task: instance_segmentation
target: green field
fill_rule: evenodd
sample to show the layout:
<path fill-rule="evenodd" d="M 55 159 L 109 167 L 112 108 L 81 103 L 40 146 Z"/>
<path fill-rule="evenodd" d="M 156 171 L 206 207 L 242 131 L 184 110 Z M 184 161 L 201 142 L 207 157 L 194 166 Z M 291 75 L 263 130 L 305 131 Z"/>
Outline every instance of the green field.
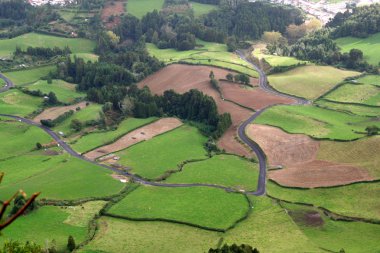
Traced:
<path fill-rule="evenodd" d="M 380 87 L 374 85 L 368 84 L 353 84 L 347 83 L 323 97 L 329 101 L 333 101 L 345 103 L 349 103 L 362 104 L 367 105 L 380 106 Z"/>
<path fill-rule="evenodd" d="M 9 56 L 15 51 L 16 47 L 20 47 L 21 49 L 25 49 L 30 46 L 33 47 L 58 47 L 63 48 L 67 46 L 70 48 L 73 53 L 88 53 L 93 51 L 95 47 L 95 42 L 86 39 L 78 38 L 65 38 L 35 33 L 29 33 L 10 39 L 0 40 L 0 56 L 5 57 Z"/>
<path fill-rule="evenodd" d="M 343 81 L 346 77 L 356 76 L 360 74 L 359 72 L 341 70 L 330 66 L 303 66 L 287 71 L 287 72 L 270 75 L 268 78 L 270 85 L 279 91 L 290 94 L 309 99 L 315 99 L 319 97 L 334 87 L 339 83 Z"/>
<path fill-rule="evenodd" d="M 370 107 L 362 105 L 358 105 L 346 104 L 336 103 L 322 99 L 316 100 L 316 104 L 321 107 L 339 111 L 349 113 L 355 114 L 363 116 L 370 116 L 372 117 L 380 115 L 380 108 L 378 107 Z"/>
<path fill-rule="evenodd" d="M 380 246 L 378 243 L 377 235 L 380 234 L 380 226 L 375 224 L 371 224 L 359 222 L 354 222 L 334 221 L 325 216 L 322 211 L 317 211 L 315 208 L 283 203 L 284 207 L 289 211 L 290 215 L 303 233 L 308 237 L 310 241 L 318 246 L 331 252 L 338 252 L 343 248 L 347 252 L 361 252 L 365 253 L 380 252 Z M 311 213 L 315 213 L 318 212 L 324 225 L 318 226 L 307 224 L 306 219 L 307 215 Z"/>
<path fill-rule="evenodd" d="M 228 193 L 220 189 L 203 187 L 185 188 L 172 188 L 143 186 L 130 193 L 121 201 L 116 204 L 108 211 L 109 213 L 133 218 L 160 218 L 174 220 L 214 228 L 223 229 L 227 229 L 245 215 L 248 211 L 250 207 L 244 195 L 235 193 Z"/>
<path fill-rule="evenodd" d="M 203 4 L 195 2 L 190 2 L 192 8 L 194 12 L 194 16 L 197 17 L 204 15 L 212 11 L 212 10 L 216 10 L 218 7 L 215 5 L 207 4 Z"/>
<path fill-rule="evenodd" d="M 72 116 L 66 119 L 61 123 L 54 127 L 53 130 L 57 132 L 63 132 L 65 136 L 69 136 L 74 133 L 74 131 L 71 127 L 71 124 L 72 120 L 77 119 L 83 122 L 91 120 L 95 120 L 99 119 L 99 113 L 101 110 L 101 105 L 97 104 L 90 104 L 89 106 L 85 107 L 79 111 L 75 112 Z"/>
<path fill-rule="evenodd" d="M 142 18 L 146 13 L 154 11 L 152 10 L 156 10 L 160 11 L 163 6 L 165 0 L 128 0 L 127 5 L 127 13 L 137 17 Z"/>
<path fill-rule="evenodd" d="M 92 150 L 98 147 L 103 146 L 112 142 L 121 137 L 127 133 L 137 128 L 152 122 L 158 118 L 152 117 L 150 118 L 142 119 L 132 118 L 128 118 L 120 123 L 116 130 L 105 131 L 93 132 L 83 136 L 77 140 L 71 145 L 73 149 L 80 153 L 84 153 L 88 151 Z"/>
<path fill-rule="evenodd" d="M 362 51 L 364 55 L 364 59 L 368 61 L 368 62 L 373 65 L 377 67 L 380 62 L 380 33 L 375 33 L 377 34 L 371 35 L 367 38 L 360 38 L 346 37 L 337 39 L 336 41 L 338 45 L 342 50 L 344 52 L 349 52 L 352 48 L 359 49 Z"/>
<path fill-rule="evenodd" d="M 253 77 L 257 77 L 258 75 L 256 71 L 252 69 L 251 65 L 238 57 L 237 55 L 227 51 L 227 46 L 224 44 L 213 43 L 197 40 L 197 45 L 200 46 L 193 50 L 183 51 L 178 51 L 175 49 L 159 49 L 153 44 L 147 42 L 147 47 L 148 51 L 151 55 L 156 57 L 160 60 L 168 64 L 178 62 L 185 62 L 193 64 L 197 64 L 208 65 L 226 68 L 233 70 L 238 72 L 245 73 Z"/>
<path fill-rule="evenodd" d="M 73 61 L 75 57 L 84 59 L 85 62 L 89 62 L 87 61 L 93 62 L 97 62 L 99 58 L 99 56 L 95 54 L 91 53 L 74 53 L 76 54 L 71 54 L 71 58 Z"/>
<path fill-rule="evenodd" d="M 227 232 L 223 235 L 224 243 L 235 244 L 248 244 L 256 247 L 261 252 L 271 252 L 275 253 L 292 252 L 323 252 L 315 245 L 303 234 L 292 220 L 277 203 L 266 197 L 250 197 L 253 202 L 253 211 L 248 218 L 240 223 L 233 229 Z"/>
<path fill-rule="evenodd" d="M 162 175 L 169 170 L 178 170 L 178 165 L 186 160 L 197 159 L 206 159 L 206 151 L 203 146 L 207 139 L 206 137 L 200 134 L 197 128 L 196 128 L 185 125 L 166 133 L 158 136 L 151 139 L 135 145 L 116 154 L 120 157 L 119 163 L 125 166 L 132 168 L 132 172 L 146 178 L 154 179 Z"/>
<path fill-rule="evenodd" d="M 252 191 L 256 190 L 258 178 L 258 166 L 257 164 L 236 156 L 230 155 L 217 155 L 208 160 L 190 163 L 184 166 L 181 172 L 172 175 L 164 182 L 171 183 L 203 183 L 221 185 L 238 189 L 242 189 Z"/>
<path fill-rule="evenodd" d="M 79 252 L 100 252 L 100 251 L 116 253 L 123 252 L 128 248 L 128 252 L 135 252 L 144 253 L 159 252 L 174 253 L 181 252 L 185 253 L 202 252 L 207 252 L 209 248 L 217 246 L 220 235 L 220 233 L 212 232 L 201 229 L 183 225 L 165 222 L 141 222 L 131 221 L 106 217 L 102 217 L 99 221 L 100 229 L 95 238 Z"/>
<path fill-rule="evenodd" d="M 41 207 L 29 214 L 20 218 L 16 221 L 10 227 L 3 231 L 0 241 L 1 243 L 7 240 L 32 241 L 42 246 L 49 245 L 50 248 L 53 244 L 52 241 L 56 241 L 56 248 L 61 252 L 65 252 L 69 235 L 72 235 L 77 243 L 84 241 L 87 235 L 87 226 L 89 221 L 100 209 L 105 203 L 101 201 L 89 202 L 80 206 L 61 208 L 63 207 L 47 206 Z"/>
<path fill-rule="evenodd" d="M 0 137 L 1 141 L 0 146 L 0 160 L 7 158 L 21 155 L 30 152 L 36 148 L 36 143 L 39 142 L 42 144 L 46 144 L 51 142 L 52 138 L 42 130 L 40 128 L 24 124 L 17 121 L 8 121 L 11 119 L 7 117 L 2 117 L 0 120 Z"/>
<path fill-rule="evenodd" d="M 30 114 L 42 106 L 43 100 L 42 98 L 32 96 L 25 94 L 18 90 L 14 89 L 5 92 L 0 94 L 0 112 L 4 114 L 8 114 L 20 116 L 26 116 Z"/>
<path fill-rule="evenodd" d="M 255 123 L 260 124 L 264 124 L 278 127 L 290 133 L 302 133 L 318 139 L 323 138 L 342 140 L 351 140 L 365 136 L 365 129 L 367 126 L 374 125 L 380 126 L 380 122 L 372 118 L 348 114 L 341 112 L 330 110 L 312 106 L 276 106 L 267 110 L 256 119 Z"/>
<path fill-rule="evenodd" d="M 280 56 L 276 55 L 272 55 L 264 53 L 262 48 L 255 48 L 255 49 L 252 53 L 253 56 L 261 60 L 261 59 L 265 59 L 265 61 L 269 63 L 272 67 L 279 66 L 290 66 L 307 62 L 303 61 L 297 59 L 293 57 Z M 258 46 L 261 47 L 263 46 Z"/>
<path fill-rule="evenodd" d="M 48 66 L 16 71 L 8 72 L 4 73 L 4 75 L 8 77 L 15 85 L 22 85 L 34 83 L 43 77 L 47 76 L 50 72 L 55 70 L 57 66 L 52 65 Z"/>
<path fill-rule="evenodd" d="M 365 75 L 365 76 L 358 79 L 356 80 L 360 83 L 366 84 L 370 84 L 378 86 L 380 86 L 380 75 Z"/>
<path fill-rule="evenodd" d="M 66 154 L 50 156 L 38 152 L 12 158 L 0 162 L 0 166 L 6 176 L 0 186 L 0 194 L 3 196 L 12 196 L 17 190 L 21 189 L 30 194 L 34 192 L 42 192 L 39 198 L 56 199 L 65 199 L 69 200 L 93 197 L 107 196 L 118 193 L 124 185 L 112 178 L 109 171 L 98 166 L 70 156 Z"/>
<path fill-rule="evenodd" d="M 80 99 L 84 98 L 87 94 L 81 92 L 77 92 L 76 89 L 75 85 L 61 80 L 53 80 L 52 84 L 48 84 L 46 80 L 41 80 L 27 86 L 27 89 L 32 90 L 39 90 L 44 93 L 47 94 L 50 92 L 54 92 L 56 95 L 59 101 L 65 103 L 72 103 L 77 100 Z"/>
<path fill-rule="evenodd" d="M 372 136 L 372 137 L 360 139 L 360 140 L 349 142 L 342 142 L 324 141 L 320 142 L 320 147 L 318 151 L 317 159 L 321 160 L 337 162 L 338 163 L 344 164 L 344 163 L 367 169 L 371 176 L 377 179 L 380 179 L 380 156 L 377 154 L 380 154 L 380 136 Z"/>
<path fill-rule="evenodd" d="M 322 188 L 303 190 L 305 189 L 295 189 L 278 186 L 278 185 L 272 182 L 268 182 L 267 187 L 267 191 L 269 195 L 280 199 L 295 202 L 299 202 L 311 204 L 317 206 L 326 208 L 333 212 L 343 215 L 371 219 L 380 219 L 379 206 L 376 200 L 378 198 L 380 190 L 380 183 L 361 183 L 345 186 L 330 188 Z"/>

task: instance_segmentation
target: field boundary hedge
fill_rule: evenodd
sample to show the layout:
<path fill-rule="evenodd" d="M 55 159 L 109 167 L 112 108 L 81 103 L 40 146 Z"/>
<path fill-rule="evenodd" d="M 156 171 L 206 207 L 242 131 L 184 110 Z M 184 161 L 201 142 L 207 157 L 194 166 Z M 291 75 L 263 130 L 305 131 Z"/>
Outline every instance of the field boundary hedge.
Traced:
<path fill-rule="evenodd" d="M 371 219 L 358 217 L 354 217 L 342 215 L 332 211 L 326 208 L 312 204 L 309 203 L 292 201 L 281 199 L 267 194 L 267 198 L 268 197 L 279 202 L 283 202 L 291 204 L 300 205 L 317 208 L 318 209 L 322 210 L 325 214 L 326 216 L 335 221 L 357 222 L 362 222 L 372 224 L 376 224 L 376 225 L 380 224 L 380 220 L 376 219 Z"/>

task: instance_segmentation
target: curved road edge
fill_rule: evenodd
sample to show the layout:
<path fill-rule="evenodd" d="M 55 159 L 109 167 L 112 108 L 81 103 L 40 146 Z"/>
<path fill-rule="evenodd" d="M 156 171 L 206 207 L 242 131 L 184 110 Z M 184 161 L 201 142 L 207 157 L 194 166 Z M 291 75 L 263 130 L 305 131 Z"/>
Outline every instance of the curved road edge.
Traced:
<path fill-rule="evenodd" d="M 4 92 L 8 90 L 13 87 L 14 87 L 14 85 L 12 81 L 1 73 L 0 74 L 0 79 L 3 79 L 5 82 L 5 86 L 1 87 L 0 89 L 0 93 Z"/>

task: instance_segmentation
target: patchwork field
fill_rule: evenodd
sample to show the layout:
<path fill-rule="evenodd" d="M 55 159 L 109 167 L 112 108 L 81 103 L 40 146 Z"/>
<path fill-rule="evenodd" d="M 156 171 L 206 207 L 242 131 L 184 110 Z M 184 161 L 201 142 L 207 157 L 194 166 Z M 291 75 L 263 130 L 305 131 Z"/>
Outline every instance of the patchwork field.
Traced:
<path fill-rule="evenodd" d="M 374 125 L 380 126 L 380 122 L 375 119 L 361 116 L 352 115 L 341 112 L 330 110 L 312 106 L 277 106 L 265 111 L 260 117 L 255 120 L 255 123 L 269 125 L 278 127 L 289 133 L 300 133 L 308 135 L 314 138 L 321 139 L 351 140 L 363 137 L 365 136 L 365 129 L 367 126 Z"/>
<path fill-rule="evenodd" d="M 62 251 L 66 250 L 68 238 L 71 234 L 78 243 L 85 240 L 87 236 L 88 223 L 93 216 L 98 212 L 105 202 L 99 201 L 94 202 L 89 202 L 79 206 L 58 207 L 52 206 L 44 206 L 28 215 L 21 217 L 2 233 L 0 241 L 2 243 L 7 240 L 33 241 L 41 245 L 52 247 L 54 244 L 53 240 L 55 241 L 57 250 Z M 33 233 L 29 233 L 32 229 Z"/>
<path fill-rule="evenodd" d="M 357 82 L 365 84 L 370 84 L 378 86 L 380 86 L 380 75 L 365 75 L 365 76 L 358 79 L 357 78 Z"/>
<path fill-rule="evenodd" d="M 52 138 L 42 130 L 37 127 L 29 126 L 25 124 L 11 119 L 7 117 L 0 117 L 0 137 L 1 141 L 0 146 L 0 160 L 2 160 L 10 157 L 14 157 L 30 152 L 36 148 L 36 143 L 39 142 L 42 144 L 47 144 L 51 142 Z"/>
<path fill-rule="evenodd" d="M 223 190 L 212 188 L 203 187 L 185 188 L 176 188 L 146 187 L 144 186 L 137 189 L 128 195 L 109 210 L 109 213 L 136 219 L 166 219 L 179 221 L 212 228 L 223 229 L 227 229 L 244 216 L 250 208 L 247 200 L 242 194 L 232 193 L 228 193 Z"/>
<path fill-rule="evenodd" d="M 345 84 L 337 89 L 323 97 L 330 101 L 334 101 L 344 103 L 351 103 L 378 106 L 380 107 L 380 87 L 374 85 L 368 84 L 351 84 L 347 83 L 349 84 Z"/>
<path fill-rule="evenodd" d="M 78 107 L 82 109 L 86 107 L 86 102 L 81 102 L 76 104 L 67 106 L 59 106 L 47 108 L 39 114 L 33 119 L 34 122 L 39 123 L 40 123 L 40 120 L 45 119 L 49 119 L 53 120 L 57 118 L 59 116 L 71 110 L 76 111 L 76 107 L 77 109 Z"/>
<path fill-rule="evenodd" d="M 293 57 L 280 56 L 267 54 L 266 49 L 266 44 L 262 43 L 259 43 L 254 45 L 253 44 L 254 50 L 251 55 L 260 60 L 263 59 L 267 62 L 273 67 L 280 66 L 290 66 L 307 62 L 303 61 L 297 59 Z"/>
<path fill-rule="evenodd" d="M 58 47 L 63 48 L 67 46 L 70 48 L 73 53 L 83 53 L 92 52 L 95 47 L 95 42 L 86 39 L 78 38 L 65 38 L 35 33 L 29 33 L 10 39 L 0 40 L 0 56 L 4 57 L 8 57 L 15 51 L 16 47 L 20 47 L 21 49 L 25 49 L 30 46 L 33 47 Z"/>
<path fill-rule="evenodd" d="M 120 151 L 140 142 L 148 140 L 156 136 L 164 133 L 171 130 L 175 129 L 183 124 L 179 119 L 175 118 L 163 118 L 152 123 L 136 129 L 125 135 L 114 142 L 108 145 L 100 147 L 85 154 L 86 157 L 92 160 L 96 159 L 110 153 Z"/>
<path fill-rule="evenodd" d="M 127 5 L 127 13 L 128 13 L 139 18 L 141 18 L 146 14 L 155 10 L 159 11 L 163 7 L 164 1 L 165 0 L 157 0 L 153 1 L 149 0 L 128 0 Z"/>
<path fill-rule="evenodd" d="M 349 52 L 352 48 L 359 49 L 362 51 L 364 55 L 364 59 L 368 61 L 371 64 L 377 67 L 380 61 L 380 33 L 375 33 L 377 34 L 371 35 L 367 38 L 356 38 L 350 37 L 340 38 L 336 40 L 337 44 L 341 48 L 343 52 Z"/>
<path fill-rule="evenodd" d="M 54 92 L 56 95 L 59 101 L 65 103 L 71 103 L 79 99 L 83 99 L 86 95 L 85 93 L 77 92 L 75 89 L 75 85 L 61 80 L 54 80 L 53 79 L 52 84 L 48 84 L 46 80 L 41 80 L 27 86 L 27 89 L 32 90 L 39 90 L 47 95 L 50 92 Z"/>
<path fill-rule="evenodd" d="M 53 65 L 49 65 L 51 66 L 47 66 L 17 71 L 7 72 L 3 74 L 10 79 L 16 86 L 19 86 L 27 84 L 31 84 L 37 81 L 43 77 L 47 76 L 50 72 L 55 70 L 57 68 Z"/>
<path fill-rule="evenodd" d="M 118 139 L 129 132 L 144 125 L 148 124 L 156 120 L 158 118 L 153 117 L 145 119 L 128 118 L 120 123 L 117 128 L 118 129 L 107 131 L 96 131 L 82 136 L 78 139 L 73 142 L 71 146 L 78 152 L 81 153 L 87 152 L 95 148 L 106 145 Z"/>
<path fill-rule="evenodd" d="M 71 124 L 72 120 L 77 119 L 81 121 L 82 122 L 93 120 L 98 120 L 100 116 L 99 117 L 99 113 L 101 110 L 101 105 L 97 104 L 90 104 L 90 105 L 83 108 L 79 111 L 75 112 L 73 115 L 66 119 L 61 123 L 54 127 L 53 130 L 57 132 L 63 132 L 65 136 L 69 136 L 76 132 L 71 128 Z"/>
<path fill-rule="evenodd" d="M 206 159 L 206 151 L 203 146 L 207 139 L 207 138 L 199 133 L 198 129 L 185 125 L 176 129 L 140 143 L 122 151 L 116 153 L 116 155 L 120 157 L 118 163 L 126 167 L 131 168 L 132 173 L 137 174 L 146 178 L 153 179 L 163 175 L 166 171 L 173 170 L 178 170 L 178 165 L 187 160 L 200 159 Z"/>
<path fill-rule="evenodd" d="M 286 93 L 313 100 L 324 94 L 346 78 L 359 75 L 359 72 L 342 70 L 329 66 L 303 66 L 287 71 L 287 72 L 271 75 L 268 78 L 271 86 L 277 90 Z"/>
<path fill-rule="evenodd" d="M 253 191 L 257 189 L 258 175 L 258 164 L 233 155 L 216 155 L 209 159 L 203 161 L 193 162 L 185 165 L 181 171 L 170 176 L 165 182 L 170 183 L 200 183 L 220 185 L 244 190 Z"/>
<path fill-rule="evenodd" d="M 16 89 L 13 89 L 6 92 L 0 94 L 0 112 L 4 114 L 8 114 L 20 116 L 26 116 L 32 113 L 40 107 L 42 106 L 43 100 L 42 98 L 30 96 Z"/>
<path fill-rule="evenodd" d="M 282 187 L 272 182 L 268 182 L 267 187 L 267 191 L 269 195 L 287 201 L 308 203 L 317 206 L 326 208 L 333 212 L 343 215 L 362 218 L 373 219 L 380 220 L 380 215 L 378 211 L 378 204 L 375 200 L 380 192 L 380 183 L 359 183 L 351 185 L 331 188 L 303 189 L 295 189 Z"/>
<path fill-rule="evenodd" d="M 363 116 L 375 117 L 379 115 L 380 115 L 380 107 L 372 107 L 361 105 L 344 104 L 340 103 L 336 103 L 322 99 L 317 100 L 315 104 L 323 108 L 349 113 L 358 115 Z"/>
<path fill-rule="evenodd" d="M 8 159 L 0 162 L 1 169 L 6 175 L 0 187 L 0 193 L 4 196 L 11 196 L 18 190 L 22 188 L 25 192 L 30 193 L 41 191 L 40 199 L 46 198 L 49 199 L 66 199 L 70 200 L 83 198 L 94 197 L 107 196 L 118 193 L 124 185 L 111 177 L 110 172 L 103 168 L 65 154 L 59 155 L 51 155 L 36 153 L 32 153 L 25 156 L 21 156 Z"/>
<path fill-rule="evenodd" d="M 376 235 L 380 233 L 380 226 L 375 224 L 371 224 L 359 222 L 354 222 L 334 221 L 325 216 L 322 212 L 310 207 L 308 207 L 283 203 L 283 205 L 299 228 L 309 239 L 313 243 L 321 248 L 334 252 L 337 252 L 343 248 L 346 252 L 376 252 L 380 250 L 380 247 L 377 242 Z"/>
<path fill-rule="evenodd" d="M 227 51 L 226 45 L 222 44 L 206 42 L 197 39 L 197 45 L 199 45 L 196 49 L 192 50 L 184 51 L 178 51 L 175 49 L 159 49 L 153 44 L 147 43 L 147 48 L 150 54 L 156 57 L 160 60 L 166 63 L 187 62 L 187 63 L 207 65 L 213 66 L 220 67 L 247 74 L 253 77 L 257 77 L 258 75 L 256 71 L 250 66 L 250 64 L 239 58 L 237 55 Z"/>
<path fill-rule="evenodd" d="M 344 156 L 338 158 L 339 154 L 335 158 L 324 155 L 320 156 L 320 152 L 326 152 L 324 147 L 322 151 L 321 145 L 325 143 L 330 147 L 330 152 L 335 153 L 334 144 L 339 142 L 334 142 L 328 141 L 320 142 L 316 141 L 305 135 L 299 134 L 288 134 L 277 128 L 268 126 L 251 124 L 247 130 L 247 134 L 258 143 L 265 153 L 271 166 L 279 167 L 282 169 L 270 170 L 267 177 L 284 186 L 309 188 L 333 186 L 349 184 L 354 182 L 371 181 L 375 179 L 370 171 L 377 165 L 377 161 L 372 162 L 368 161 L 368 156 L 373 156 L 376 152 L 376 150 L 368 155 L 363 157 L 356 155 L 358 162 L 352 163 L 344 160 Z M 359 161 L 369 166 L 362 166 Z"/>

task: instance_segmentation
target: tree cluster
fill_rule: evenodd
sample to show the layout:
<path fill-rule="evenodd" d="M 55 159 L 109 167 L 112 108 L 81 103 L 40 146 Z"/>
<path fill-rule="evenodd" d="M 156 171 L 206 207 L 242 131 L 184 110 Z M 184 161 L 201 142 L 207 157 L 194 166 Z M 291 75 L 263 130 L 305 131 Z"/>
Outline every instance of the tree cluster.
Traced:
<path fill-rule="evenodd" d="M 352 11 L 347 10 L 347 11 L 343 13 L 339 13 L 326 25 L 329 27 L 335 28 L 332 33 L 333 38 L 337 38 L 341 37 L 350 36 L 363 38 L 367 37 L 371 34 L 375 33 L 380 32 L 380 4 L 375 4 L 371 5 L 354 8 Z"/>
<path fill-rule="evenodd" d="M 212 253 L 259 253 L 259 251 L 255 248 L 254 248 L 249 245 L 243 244 L 239 246 L 235 244 L 229 245 L 225 244 L 220 248 L 215 249 L 211 249 L 207 252 Z"/>
<path fill-rule="evenodd" d="M 58 47 L 51 48 L 39 47 L 29 47 L 25 50 L 23 50 L 19 47 L 16 47 L 16 49 L 14 53 L 15 56 L 21 56 L 25 55 L 34 56 L 38 58 L 42 58 L 46 59 L 51 58 L 55 56 L 63 56 L 68 55 L 72 52 L 71 51 L 67 46 L 63 49 L 62 49 Z"/>

